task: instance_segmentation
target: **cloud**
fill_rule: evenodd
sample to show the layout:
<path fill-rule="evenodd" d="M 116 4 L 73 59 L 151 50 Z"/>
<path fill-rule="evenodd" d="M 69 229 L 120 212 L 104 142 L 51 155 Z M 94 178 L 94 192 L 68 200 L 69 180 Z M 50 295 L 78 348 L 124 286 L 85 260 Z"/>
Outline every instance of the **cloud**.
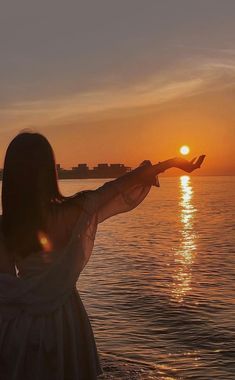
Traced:
<path fill-rule="evenodd" d="M 152 75 L 139 82 L 137 78 L 135 83 L 119 86 L 115 83 L 102 89 L 75 93 L 62 97 L 58 97 L 28 101 L 15 102 L 0 106 L 0 122 L 8 128 L 24 127 L 30 125 L 47 125 L 54 124 L 59 121 L 73 120 L 86 118 L 90 115 L 98 114 L 122 109 L 127 111 L 128 109 L 145 107 L 154 105 L 156 106 L 179 99 L 192 96 L 209 91 L 217 91 L 222 88 L 235 86 L 235 71 L 234 58 L 230 50 L 230 56 L 223 60 L 214 58 L 213 59 L 197 57 L 193 61 L 189 59 L 184 62 L 178 64 L 170 70 L 165 71 L 161 70 L 158 74 Z"/>

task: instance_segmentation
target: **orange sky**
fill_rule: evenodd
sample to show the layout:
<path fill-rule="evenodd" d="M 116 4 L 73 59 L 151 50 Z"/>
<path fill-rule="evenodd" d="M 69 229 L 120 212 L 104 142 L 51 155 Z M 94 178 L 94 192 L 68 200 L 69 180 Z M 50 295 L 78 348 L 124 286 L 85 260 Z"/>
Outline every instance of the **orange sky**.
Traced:
<path fill-rule="evenodd" d="M 221 175 L 235 175 L 235 50 L 233 36 L 235 32 L 233 12 L 235 8 L 232 3 L 226 2 L 221 10 L 221 2 L 206 0 L 193 3 L 185 0 L 180 0 L 181 7 L 167 0 L 163 4 L 150 0 L 144 10 L 139 0 L 129 1 L 125 6 L 104 1 L 99 4 L 74 4 L 59 7 L 55 16 L 54 8 L 42 0 L 38 9 L 29 4 L 14 8 L 6 3 L 4 17 L 0 15 L 0 33 L 5 36 L 6 51 L 0 62 L 0 74 L 2 78 L 0 93 L 0 166 L 2 166 L 6 148 L 12 138 L 22 129 L 29 128 L 45 134 L 53 146 L 57 161 L 65 168 L 84 162 L 92 167 L 99 162 L 119 162 L 135 168 L 143 159 L 149 159 L 154 163 L 177 155 L 180 145 L 190 145 L 192 157 L 203 153 L 208 156 L 203 167 L 198 174 Z M 28 15 L 32 22 L 28 23 Z"/>
<path fill-rule="evenodd" d="M 88 111 L 83 115 L 70 115 L 47 122 L 46 118 L 42 118 L 41 126 L 30 126 L 31 129 L 45 134 L 53 146 L 57 161 L 61 163 L 63 167 L 69 167 L 78 163 L 87 162 L 90 167 L 100 162 L 120 162 L 133 167 L 138 165 L 143 159 L 149 159 L 154 163 L 178 155 L 178 148 L 185 143 L 191 147 L 191 156 L 206 153 L 207 159 L 199 174 L 222 175 L 235 175 L 235 145 L 234 106 L 235 96 L 229 87 L 213 91 L 207 90 L 191 95 L 187 94 L 152 105 L 145 105 L 133 107 L 123 105 L 123 107 L 106 109 L 99 111 Z M 24 125 L 24 119 L 21 125 L 5 131 L 2 135 L 1 146 L 1 163 L 3 158 L 6 147 L 10 140 Z M 15 120 L 16 125 L 19 120 Z M 171 170 L 170 174 L 175 174 Z"/>

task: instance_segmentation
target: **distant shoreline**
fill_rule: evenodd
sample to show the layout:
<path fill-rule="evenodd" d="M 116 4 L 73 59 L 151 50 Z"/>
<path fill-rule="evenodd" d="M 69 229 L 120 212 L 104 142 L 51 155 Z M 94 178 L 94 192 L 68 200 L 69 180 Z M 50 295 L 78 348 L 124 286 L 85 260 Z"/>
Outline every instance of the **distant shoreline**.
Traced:
<path fill-rule="evenodd" d="M 58 175 L 58 179 L 61 180 L 67 180 L 86 179 L 114 179 L 119 177 L 119 176 L 95 177 L 65 177 L 67 178 L 59 177 Z M 206 175 L 199 174 L 201 175 L 190 175 L 189 173 L 189 176 L 193 178 L 206 177 L 235 177 L 235 174 L 228 175 L 228 174 L 223 175 L 223 174 L 212 175 L 204 174 Z M 161 174 L 161 178 L 178 178 L 182 176 L 183 175 L 169 175 Z M 2 178 L 0 175 L 0 182 L 2 182 Z"/>
<path fill-rule="evenodd" d="M 131 171 L 133 167 L 128 167 L 121 163 L 115 163 L 111 164 L 105 163 L 100 163 L 96 166 L 90 169 L 86 163 L 81 163 L 76 166 L 70 169 L 66 169 L 62 168 L 60 164 L 56 164 L 56 167 L 59 180 L 64 180 L 71 179 L 69 180 L 82 179 L 112 179 L 117 178 Z M 160 177 L 180 177 L 183 175 L 188 175 L 191 177 L 234 177 L 235 173 L 231 174 L 203 174 L 200 172 L 198 173 L 189 174 L 177 173 L 162 173 Z M 0 181 L 2 181 L 3 175 L 3 169 L 0 169 Z"/>

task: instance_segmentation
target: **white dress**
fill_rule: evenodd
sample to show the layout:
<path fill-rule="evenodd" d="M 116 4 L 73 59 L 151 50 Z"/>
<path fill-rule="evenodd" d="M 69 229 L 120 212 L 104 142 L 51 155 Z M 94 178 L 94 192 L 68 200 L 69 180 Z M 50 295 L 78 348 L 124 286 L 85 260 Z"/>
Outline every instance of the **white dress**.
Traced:
<path fill-rule="evenodd" d="M 37 252 L 31 254 L 16 264 L 19 271 L 18 277 L 8 274 L 0 273 L 0 380 L 95 380 L 102 371 L 91 326 L 86 312 L 76 287 L 76 283 L 92 252 L 98 223 L 118 213 L 129 211 L 141 203 L 148 193 L 152 185 L 159 186 L 157 177 L 153 175 L 144 182 L 138 178 L 147 165 L 151 165 L 150 161 L 144 161 L 139 167 L 121 177 L 106 183 L 96 190 L 89 190 L 78 193 L 83 201 L 83 210 L 80 214 L 74 227 L 69 242 L 61 252 Z M 134 176 L 137 184 L 133 185 Z M 46 260 L 50 254 L 50 261 Z"/>

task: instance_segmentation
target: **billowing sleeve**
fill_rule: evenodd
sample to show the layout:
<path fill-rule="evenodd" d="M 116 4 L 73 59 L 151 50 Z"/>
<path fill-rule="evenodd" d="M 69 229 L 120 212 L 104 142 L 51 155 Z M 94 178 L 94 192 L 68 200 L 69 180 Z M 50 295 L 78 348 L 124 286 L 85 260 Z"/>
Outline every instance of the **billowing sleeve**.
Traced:
<path fill-rule="evenodd" d="M 84 191 L 85 202 L 84 205 L 89 213 L 97 212 L 98 218 L 98 223 L 102 222 L 106 219 L 117 214 L 129 211 L 137 207 L 145 198 L 149 192 L 152 186 L 160 187 L 157 175 L 153 174 L 144 176 L 143 173 L 150 164 L 152 166 L 151 162 L 146 160 L 141 163 L 137 168 L 113 180 L 107 182 L 97 189 Z"/>

